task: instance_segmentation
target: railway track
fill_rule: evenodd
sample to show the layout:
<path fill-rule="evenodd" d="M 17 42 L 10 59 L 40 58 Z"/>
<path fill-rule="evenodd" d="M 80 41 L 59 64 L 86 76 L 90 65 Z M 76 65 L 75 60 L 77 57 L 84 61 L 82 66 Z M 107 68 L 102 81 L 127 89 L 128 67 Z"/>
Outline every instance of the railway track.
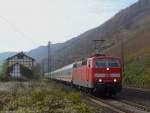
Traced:
<path fill-rule="evenodd" d="M 148 106 L 146 107 L 142 107 L 145 109 L 150 109 L 150 92 L 146 90 L 146 91 L 142 89 L 141 91 L 141 89 L 139 90 L 140 89 L 123 88 L 122 92 L 118 94 L 116 98 L 119 98 L 121 100 L 125 100 L 129 102 L 132 102 L 133 104 L 136 103 L 137 105 L 138 106 L 142 106 L 140 107 L 144 106 Z"/>
<path fill-rule="evenodd" d="M 140 91 L 146 92 L 150 92 L 150 89 L 146 89 L 133 87 L 124 87 L 124 89 L 127 89 Z"/>
<path fill-rule="evenodd" d="M 94 96 L 90 94 L 85 94 L 87 93 L 83 92 L 82 91 L 83 97 L 89 104 L 90 102 L 94 104 L 93 105 L 95 108 L 94 103 L 97 107 L 98 105 L 98 108 L 105 108 L 110 110 L 108 111 L 113 111 L 110 113 L 150 113 L 150 107 L 139 103 L 139 104 L 133 101 L 132 100 L 132 99 L 130 100 L 130 98 L 128 99 L 127 100 L 121 97 L 115 96 L 117 97 L 109 98 L 99 98 Z M 134 97 L 137 99 L 139 97 L 141 97 L 141 96 L 137 96 L 137 98 L 136 95 L 140 94 L 138 93 L 140 92 L 135 92 L 134 94 L 133 92 L 134 96 L 133 95 L 131 95 L 133 99 L 133 96 Z M 73 89 L 66 85 L 64 85 L 65 89 L 66 87 L 67 86 L 68 89 L 69 87 L 69 90 Z M 144 96 L 142 95 L 145 95 L 145 93 L 141 95 Z M 130 94 L 129 91 L 128 93 Z M 125 94 L 126 96 L 126 93 Z"/>
<path fill-rule="evenodd" d="M 148 107 L 136 104 L 128 101 L 116 99 L 103 99 L 95 97 L 91 95 L 90 95 L 86 97 L 88 100 L 102 107 L 104 107 L 111 110 L 112 111 L 116 113 L 150 113 L 150 109 Z"/>
<path fill-rule="evenodd" d="M 137 108 L 139 108 L 150 113 L 150 107 L 142 105 L 135 103 L 125 100 L 120 100 L 120 101 L 129 105 L 131 105 Z"/>

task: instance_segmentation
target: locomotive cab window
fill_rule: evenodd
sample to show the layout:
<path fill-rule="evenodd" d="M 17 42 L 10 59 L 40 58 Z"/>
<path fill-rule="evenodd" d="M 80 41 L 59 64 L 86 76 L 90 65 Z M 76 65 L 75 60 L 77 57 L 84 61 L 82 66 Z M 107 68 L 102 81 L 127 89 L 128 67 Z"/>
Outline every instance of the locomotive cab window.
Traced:
<path fill-rule="evenodd" d="M 108 62 L 108 67 L 120 67 L 120 63 L 119 60 L 114 59 L 110 59 Z"/>
<path fill-rule="evenodd" d="M 99 68 L 113 67 L 120 67 L 120 63 L 119 60 L 113 59 L 97 59 L 96 62 L 96 67 Z"/>
<path fill-rule="evenodd" d="M 107 63 L 106 60 L 102 60 L 104 59 L 100 60 L 97 60 L 96 63 L 96 67 L 107 67 Z"/>

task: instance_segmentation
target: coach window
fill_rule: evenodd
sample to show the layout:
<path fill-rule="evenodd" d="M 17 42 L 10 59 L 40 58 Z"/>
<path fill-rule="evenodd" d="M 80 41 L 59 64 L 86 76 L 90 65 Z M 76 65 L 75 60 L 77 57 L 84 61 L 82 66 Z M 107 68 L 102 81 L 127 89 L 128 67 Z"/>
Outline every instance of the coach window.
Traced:
<path fill-rule="evenodd" d="M 77 64 L 74 64 L 73 67 L 76 68 L 77 68 Z"/>
<path fill-rule="evenodd" d="M 87 60 L 83 60 L 82 63 L 82 65 L 87 65 Z"/>

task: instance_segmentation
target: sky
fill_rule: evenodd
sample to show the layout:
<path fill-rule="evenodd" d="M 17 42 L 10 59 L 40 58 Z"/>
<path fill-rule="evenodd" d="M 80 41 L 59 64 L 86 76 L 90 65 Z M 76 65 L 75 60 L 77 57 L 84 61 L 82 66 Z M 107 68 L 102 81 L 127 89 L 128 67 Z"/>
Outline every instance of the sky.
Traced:
<path fill-rule="evenodd" d="M 0 0 L 0 52 L 13 51 L 28 51 L 42 45 L 46 45 L 50 41 L 53 43 L 61 43 L 74 37 L 79 35 L 84 32 L 95 27 L 99 26 L 112 17 L 121 10 L 129 6 L 138 0 Z"/>

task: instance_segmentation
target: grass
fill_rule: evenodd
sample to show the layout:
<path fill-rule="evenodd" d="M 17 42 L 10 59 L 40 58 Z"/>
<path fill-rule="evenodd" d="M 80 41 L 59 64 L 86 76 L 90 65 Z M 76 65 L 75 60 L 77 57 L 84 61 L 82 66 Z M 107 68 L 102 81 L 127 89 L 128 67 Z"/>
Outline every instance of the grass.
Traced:
<path fill-rule="evenodd" d="M 17 82 L 19 83 L 13 82 L 15 83 L 5 83 L 5 85 L 10 84 L 11 84 L 11 88 L 10 86 L 7 91 L 6 89 L 3 91 L 2 92 L 3 89 L 4 88 L 0 89 L 1 94 L 0 95 L 0 113 L 93 113 L 90 107 L 82 101 L 80 93 L 75 91 L 69 91 L 65 90 L 62 86 L 61 88 L 60 85 L 56 85 L 55 83 L 43 82 L 23 82 L 25 83 Z"/>

